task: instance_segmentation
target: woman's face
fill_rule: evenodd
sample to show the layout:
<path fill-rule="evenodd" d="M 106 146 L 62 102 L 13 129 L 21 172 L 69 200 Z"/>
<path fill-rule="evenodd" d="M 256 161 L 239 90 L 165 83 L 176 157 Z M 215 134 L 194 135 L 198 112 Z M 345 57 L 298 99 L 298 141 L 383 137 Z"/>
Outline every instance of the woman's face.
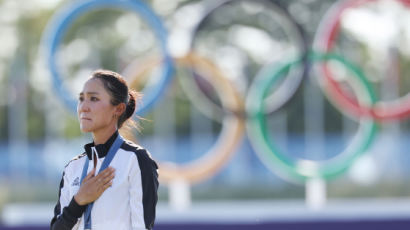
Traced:
<path fill-rule="evenodd" d="M 77 106 L 77 112 L 81 131 L 86 132 L 97 132 L 113 125 L 116 126 L 116 119 L 114 119 L 115 110 L 115 106 L 110 103 L 111 98 L 109 94 L 104 87 L 102 82 L 98 79 L 92 78 L 85 83 L 82 92 L 79 94 L 79 98 Z"/>

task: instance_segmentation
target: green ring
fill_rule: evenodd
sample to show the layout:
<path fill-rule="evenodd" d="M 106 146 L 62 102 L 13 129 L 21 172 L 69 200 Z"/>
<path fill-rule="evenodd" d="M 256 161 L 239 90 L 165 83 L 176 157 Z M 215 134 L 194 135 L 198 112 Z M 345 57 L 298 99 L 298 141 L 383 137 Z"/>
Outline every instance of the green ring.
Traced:
<path fill-rule="evenodd" d="M 377 125 L 371 117 L 361 117 L 359 121 L 360 125 L 357 133 L 351 142 L 343 152 L 332 158 L 320 161 L 316 161 L 301 159 L 298 160 L 285 156 L 274 143 L 267 129 L 264 110 L 264 99 L 268 94 L 270 87 L 280 83 L 279 81 L 292 66 L 297 64 L 301 64 L 303 58 L 299 58 L 278 67 L 272 65 L 265 68 L 260 71 L 250 89 L 246 102 L 246 109 L 249 116 L 247 123 L 248 134 L 251 144 L 255 150 L 256 154 L 267 167 L 289 178 L 299 182 L 314 178 L 319 178 L 328 179 L 342 173 L 360 156 L 366 151 L 374 139 L 377 128 Z M 368 105 L 374 105 L 377 99 L 371 86 L 366 79 L 365 75 L 356 67 L 338 55 L 328 53 L 326 54 L 311 52 L 308 56 L 309 61 L 313 62 L 334 60 L 344 65 L 356 77 L 361 88 L 367 95 L 363 95 L 364 99 Z"/>

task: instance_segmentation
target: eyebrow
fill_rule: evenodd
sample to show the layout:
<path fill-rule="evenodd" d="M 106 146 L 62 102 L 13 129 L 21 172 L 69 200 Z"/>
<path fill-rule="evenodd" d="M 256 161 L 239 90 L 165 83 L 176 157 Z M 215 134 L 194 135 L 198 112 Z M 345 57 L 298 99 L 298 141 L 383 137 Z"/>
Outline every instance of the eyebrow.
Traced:
<path fill-rule="evenodd" d="M 80 96 L 85 94 L 92 95 L 97 95 L 100 93 L 96 92 L 85 92 L 87 93 L 82 92 L 78 94 L 80 95 Z"/>

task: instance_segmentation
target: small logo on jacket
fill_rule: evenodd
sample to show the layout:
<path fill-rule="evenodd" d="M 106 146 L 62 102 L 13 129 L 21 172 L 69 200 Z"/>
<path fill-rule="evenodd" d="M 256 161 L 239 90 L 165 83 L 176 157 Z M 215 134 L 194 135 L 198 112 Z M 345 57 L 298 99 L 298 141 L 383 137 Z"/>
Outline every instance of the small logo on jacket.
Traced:
<path fill-rule="evenodd" d="M 80 186 L 80 184 L 79 177 L 76 177 L 71 186 Z"/>

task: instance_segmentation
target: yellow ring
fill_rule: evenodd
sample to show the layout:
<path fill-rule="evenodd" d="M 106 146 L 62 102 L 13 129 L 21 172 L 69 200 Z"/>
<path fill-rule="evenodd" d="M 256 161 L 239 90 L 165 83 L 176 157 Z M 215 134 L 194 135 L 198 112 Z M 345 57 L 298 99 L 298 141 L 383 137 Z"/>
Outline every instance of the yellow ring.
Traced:
<path fill-rule="evenodd" d="M 160 176 L 161 182 L 167 183 L 178 180 L 182 180 L 193 184 L 204 180 L 216 174 L 229 160 L 234 154 L 237 147 L 241 141 L 244 133 L 245 124 L 243 119 L 232 114 L 227 114 L 223 119 L 221 132 L 215 144 L 205 153 L 199 159 L 183 164 L 179 164 L 168 162 L 159 162 Z M 188 53 L 186 56 L 175 59 L 175 64 L 181 66 L 189 66 L 196 70 L 201 72 L 203 77 L 214 86 L 221 100 L 223 106 L 243 112 L 244 104 L 236 90 L 218 68 L 210 61 L 193 53 Z M 127 78 L 131 80 L 130 86 L 133 87 L 141 81 L 141 75 L 144 75 L 160 63 L 161 59 L 150 59 L 146 63 L 132 62 L 123 75 Z"/>

